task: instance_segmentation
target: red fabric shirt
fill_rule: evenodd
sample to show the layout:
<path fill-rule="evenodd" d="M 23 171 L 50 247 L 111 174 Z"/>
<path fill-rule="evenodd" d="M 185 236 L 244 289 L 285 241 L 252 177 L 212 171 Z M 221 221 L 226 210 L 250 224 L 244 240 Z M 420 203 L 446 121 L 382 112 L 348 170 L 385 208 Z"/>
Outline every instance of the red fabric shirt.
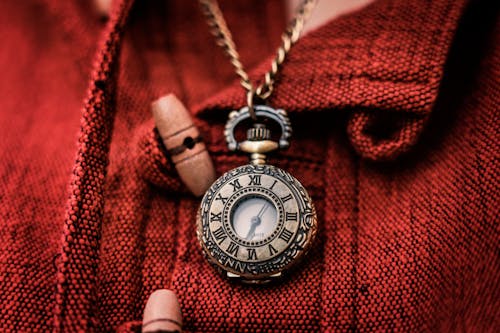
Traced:
<path fill-rule="evenodd" d="M 219 174 L 247 162 L 247 157 L 227 151 L 222 131 L 228 112 L 245 104 L 245 96 L 224 54 L 214 43 L 195 1 L 116 1 L 108 23 L 100 22 L 87 2 L 32 0 L 0 3 L 1 68 L 0 93 L 0 219 L 0 331 L 140 331 L 141 313 L 149 293 L 158 288 L 172 288 L 180 297 L 186 332 L 475 331 L 494 331 L 500 328 L 500 232 L 498 224 L 499 80 L 500 72 L 497 9 L 491 2 L 455 0 L 380 0 L 363 9 L 332 21 L 301 39 L 291 52 L 281 72 L 270 104 L 288 110 L 295 130 L 291 148 L 269 162 L 295 175 L 313 196 L 319 215 L 319 237 L 306 261 L 282 283 L 264 287 L 251 287 L 227 282 L 208 265 L 196 240 L 195 217 L 199 202 L 186 191 L 159 143 L 149 109 L 150 102 L 163 94 L 174 93 L 193 111 Z M 258 80 L 268 68 L 285 23 L 282 3 L 245 0 L 220 2 L 243 59 L 253 78 Z"/>

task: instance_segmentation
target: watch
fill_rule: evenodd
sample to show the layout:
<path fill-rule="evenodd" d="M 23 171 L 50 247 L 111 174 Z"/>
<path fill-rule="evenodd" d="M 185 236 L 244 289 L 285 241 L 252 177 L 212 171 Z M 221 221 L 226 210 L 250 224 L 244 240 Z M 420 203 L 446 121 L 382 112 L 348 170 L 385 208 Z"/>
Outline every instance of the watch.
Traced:
<path fill-rule="evenodd" d="M 255 105 L 255 113 L 260 120 L 274 121 L 282 129 L 279 140 L 272 140 L 270 131 L 263 122 L 254 124 L 247 132 L 247 140 L 237 143 L 234 136 L 235 128 L 250 116 L 246 108 L 231 113 L 225 131 L 229 149 L 243 151 L 251 154 L 250 164 L 240 166 L 225 173 L 210 187 L 203 197 L 197 217 L 197 232 L 200 243 L 209 262 L 227 277 L 249 283 L 266 283 L 281 277 L 301 260 L 311 246 L 317 230 L 317 219 L 315 209 L 310 197 L 300 182 L 287 172 L 274 166 L 266 164 L 266 154 L 274 150 L 288 147 L 291 133 L 290 123 L 285 111 L 280 109 L 276 110 L 264 105 Z"/>

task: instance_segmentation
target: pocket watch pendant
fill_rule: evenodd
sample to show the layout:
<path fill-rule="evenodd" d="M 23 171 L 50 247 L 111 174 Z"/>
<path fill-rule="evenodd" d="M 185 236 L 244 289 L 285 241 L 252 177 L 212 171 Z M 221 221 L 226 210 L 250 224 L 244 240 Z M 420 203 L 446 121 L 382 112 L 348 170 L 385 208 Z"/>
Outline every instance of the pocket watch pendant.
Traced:
<path fill-rule="evenodd" d="M 236 168 L 225 173 L 208 189 L 202 200 L 197 219 L 197 230 L 198 238 L 208 260 L 220 271 L 228 277 L 248 283 L 265 283 L 281 277 L 287 271 L 293 267 L 308 251 L 315 237 L 317 226 L 317 219 L 315 209 L 310 197 L 300 182 L 284 170 L 266 164 L 266 154 L 275 150 L 288 148 L 291 134 L 290 122 L 285 111 L 257 104 L 254 108 L 257 118 L 263 120 L 272 120 L 281 128 L 281 135 L 278 141 L 272 140 L 270 131 L 263 123 L 255 123 L 247 132 L 247 139 L 241 142 L 237 142 L 234 135 L 235 128 L 244 120 L 250 118 L 247 106 L 231 113 L 225 128 L 225 136 L 230 150 L 238 150 L 250 154 L 250 164 Z"/>

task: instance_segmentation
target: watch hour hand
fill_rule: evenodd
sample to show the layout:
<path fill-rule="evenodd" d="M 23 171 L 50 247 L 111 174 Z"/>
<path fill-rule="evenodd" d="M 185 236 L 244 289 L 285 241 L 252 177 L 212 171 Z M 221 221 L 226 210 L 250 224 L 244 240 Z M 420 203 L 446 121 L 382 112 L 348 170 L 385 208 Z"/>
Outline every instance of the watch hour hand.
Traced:
<path fill-rule="evenodd" d="M 256 216 L 253 216 L 251 220 L 251 225 L 246 237 L 245 238 L 246 240 L 250 240 L 254 237 L 255 233 L 255 229 L 256 229 L 259 224 L 260 226 L 261 221 L 260 217 Z"/>

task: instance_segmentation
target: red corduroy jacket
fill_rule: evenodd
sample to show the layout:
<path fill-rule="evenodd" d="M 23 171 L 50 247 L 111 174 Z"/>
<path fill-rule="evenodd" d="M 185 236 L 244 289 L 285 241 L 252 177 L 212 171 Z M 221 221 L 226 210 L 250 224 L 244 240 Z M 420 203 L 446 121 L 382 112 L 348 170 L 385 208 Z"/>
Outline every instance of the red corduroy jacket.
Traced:
<path fill-rule="evenodd" d="M 228 152 L 222 130 L 229 111 L 245 105 L 245 96 L 224 53 L 215 44 L 195 1 L 115 1 L 110 19 L 103 23 L 92 11 L 89 1 L 1 1 L 0 6 L 0 134 L 0 332 L 140 331 L 141 315 L 147 296 L 157 288 L 172 288 L 179 296 L 187 332 L 298 332 L 379 331 L 493 332 L 500 330 L 500 236 L 498 216 L 500 67 L 497 8 L 493 1 L 437 0 L 380 0 L 359 11 L 334 20 L 299 40 L 283 67 L 270 104 L 288 110 L 294 128 L 291 149 L 272 158 L 271 163 L 294 174 L 312 194 L 319 215 L 319 236 L 306 261 L 282 283 L 265 287 L 251 287 L 228 282 L 207 264 L 195 236 L 195 216 L 200 200 L 190 195 L 178 178 L 155 133 L 149 106 L 156 97 L 173 92 L 191 109 L 213 158 L 218 174 L 247 162 L 247 157 Z M 285 23 L 283 5 L 277 1 L 220 1 L 246 66 L 257 80 L 267 70 Z"/>

